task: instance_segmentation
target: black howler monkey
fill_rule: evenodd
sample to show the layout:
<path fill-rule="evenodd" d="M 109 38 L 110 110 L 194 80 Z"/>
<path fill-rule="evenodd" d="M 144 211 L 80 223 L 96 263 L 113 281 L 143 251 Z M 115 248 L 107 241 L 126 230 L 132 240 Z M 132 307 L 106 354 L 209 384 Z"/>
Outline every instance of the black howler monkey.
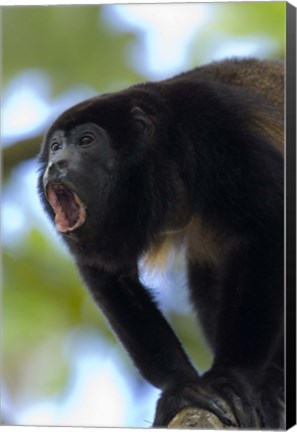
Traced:
<path fill-rule="evenodd" d="M 139 84 L 119 92 L 95 97 L 70 108 L 59 117 L 48 131 L 40 153 L 41 171 L 39 179 L 39 190 L 45 209 L 71 251 L 81 275 L 97 303 L 144 377 L 163 391 L 157 405 L 154 426 L 165 426 L 180 409 L 187 406 L 197 406 L 212 411 L 227 425 L 234 425 L 216 395 L 221 395 L 231 406 L 238 427 L 256 428 L 260 417 L 260 427 L 274 429 L 283 427 L 283 277 L 284 208 L 283 203 L 283 64 L 276 62 L 234 59 L 207 65 L 164 81 Z M 143 258 L 156 265 L 162 261 L 162 255 L 182 245 L 186 247 L 188 281 L 191 299 L 214 355 L 213 366 L 201 377 L 189 360 L 179 341 L 138 277 L 138 260 Z"/>

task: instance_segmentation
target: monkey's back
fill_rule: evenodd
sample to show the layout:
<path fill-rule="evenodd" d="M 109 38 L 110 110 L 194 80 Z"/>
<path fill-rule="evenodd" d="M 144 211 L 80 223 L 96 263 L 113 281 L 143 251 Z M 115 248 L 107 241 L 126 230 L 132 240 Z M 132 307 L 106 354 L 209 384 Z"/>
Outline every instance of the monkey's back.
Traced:
<path fill-rule="evenodd" d="M 225 84 L 243 88 L 250 92 L 262 97 L 279 110 L 283 110 L 284 100 L 284 64 L 279 61 L 275 61 L 251 59 L 231 59 L 223 61 L 216 62 L 196 68 L 189 72 L 180 75 L 180 77 L 184 77 L 188 79 L 204 79 L 211 80 Z"/>
<path fill-rule="evenodd" d="M 164 82 L 171 84 L 185 81 L 198 82 L 204 81 L 208 83 L 212 82 L 216 84 L 222 85 L 237 93 L 237 97 L 243 100 L 247 99 L 251 99 L 253 125 L 259 131 L 270 137 L 271 144 L 283 154 L 284 148 L 284 64 L 280 61 L 275 61 L 252 59 L 230 59 L 222 61 L 214 62 L 204 66 L 198 67 L 188 72 L 183 73 Z"/>

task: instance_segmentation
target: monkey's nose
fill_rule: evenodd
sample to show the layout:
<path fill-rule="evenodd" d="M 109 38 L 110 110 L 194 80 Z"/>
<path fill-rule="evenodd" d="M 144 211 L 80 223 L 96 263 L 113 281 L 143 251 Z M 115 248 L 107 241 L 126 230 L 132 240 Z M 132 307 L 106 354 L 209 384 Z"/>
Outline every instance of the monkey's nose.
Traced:
<path fill-rule="evenodd" d="M 61 160 L 54 162 L 49 166 L 49 170 L 50 174 L 64 174 L 67 172 L 68 168 L 68 164 L 66 160 Z"/>
<path fill-rule="evenodd" d="M 53 162 L 49 162 L 43 177 L 43 184 L 45 188 L 47 184 L 50 180 L 57 181 L 67 174 L 68 170 L 68 162 L 64 159 Z"/>
<path fill-rule="evenodd" d="M 48 173 L 47 173 L 49 177 L 58 177 L 62 176 L 66 174 L 68 170 L 68 162 L 64 159 L 53 162 L 50 162 L 47 169 Z"/>

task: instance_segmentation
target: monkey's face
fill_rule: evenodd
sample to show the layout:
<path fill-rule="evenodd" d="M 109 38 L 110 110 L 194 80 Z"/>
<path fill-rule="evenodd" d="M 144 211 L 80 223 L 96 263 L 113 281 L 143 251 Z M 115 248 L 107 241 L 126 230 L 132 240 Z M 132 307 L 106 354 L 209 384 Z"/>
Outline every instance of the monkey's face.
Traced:
<path fill-rule="evenodd" d="M 95 211 L 97 206 L 103 205 L 103 198 L 109 194 L 113 176 L 116 170 L 116 153 L 110 144 L 110 139 L 105 130 L 93 123 L 85 123 L 72 128 L 68 132 L 61 130 L 56 130 L 46 139 L 47 164 L 42 177 L 43 192 L 46 199 L 52 208 L 51 214 L 55 219 L 56 230 L 64 234 L 74 232 L 86 223 L 87 219 L 97 215 Z"/>

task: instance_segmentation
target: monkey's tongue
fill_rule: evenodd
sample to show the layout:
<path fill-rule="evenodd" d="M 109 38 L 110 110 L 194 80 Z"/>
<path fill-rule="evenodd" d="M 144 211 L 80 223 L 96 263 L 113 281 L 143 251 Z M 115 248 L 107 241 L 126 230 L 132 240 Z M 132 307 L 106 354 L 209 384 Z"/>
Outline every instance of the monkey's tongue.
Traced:
<path fill-rule="evenodd" d="M 65 233 L 73 231 L 83 224 L 85 222 L 86 216 L 85 207 L 78 196 L 73 192 L 63 185 L 58 183 L 53 183 L 48 185 L 47 192 L 47 198 L 49 202 L 53 208 L 56 214 L 55 219 L 56 226 L 58 231 Z"/>

